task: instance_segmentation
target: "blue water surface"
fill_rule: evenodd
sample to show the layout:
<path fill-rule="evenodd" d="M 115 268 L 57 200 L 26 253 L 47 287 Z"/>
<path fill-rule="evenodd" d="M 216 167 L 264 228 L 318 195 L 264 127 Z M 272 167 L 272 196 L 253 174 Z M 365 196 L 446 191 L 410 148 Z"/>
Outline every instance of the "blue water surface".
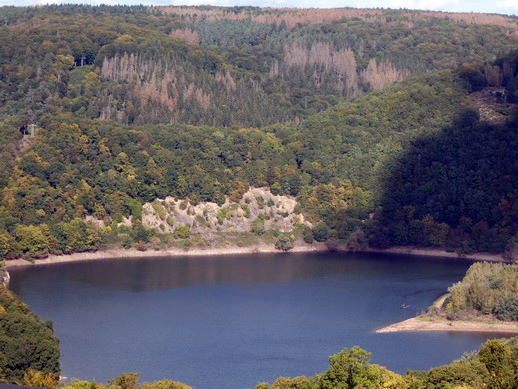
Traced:
<path fill-rule="evenodd" d="M 272 382 L 279 376 L 313 375 L 327 369 L 328 356 L 356 345 L 372 353 L 372 361 L 400 373 L 410 370 L 422 370 L 450 362 L 468 351 L 476 350 L 482 342 L 498 335 L 458 333 L 399 333 L 373 334 L 374 329 L 415 316 L 417 312 L 424 310 L 453 283 L 461 280 L 471 262 L 458 260 L 401 255 L 362 253 L 288 254 L 258 254 L 242 256 L 118 259 L 22 268 L 11 270 L 11 289 L 42 318 L 53 320 L 55 331 L 61 342 L 63 376 L 103 382 L 124 372 L 140 372 L 142 382 L 168 378 L 183 382 L 199 389 L 250 389 L 260 382 Z"/>

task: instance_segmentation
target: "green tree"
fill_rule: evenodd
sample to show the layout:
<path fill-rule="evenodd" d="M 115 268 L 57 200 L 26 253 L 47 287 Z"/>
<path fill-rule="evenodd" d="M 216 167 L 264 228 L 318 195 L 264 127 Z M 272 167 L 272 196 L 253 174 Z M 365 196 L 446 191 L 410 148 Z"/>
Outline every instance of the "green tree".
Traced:
<path fill-rule="evenodd" d="M 319 242 L 323 242 L 328 240 L 329 236 L 329 230 L 327 226 L 323 224 L 319 224 L 312 229 L 313 236 L 315 241 Z"/>
<path fill-rule="evenodd" d="M 0 232 L 0 260 L 15 256 L 16 252 L 16 243 L 14 239 L 11 235 L 6 232 L 2 232 L 1 234 Z"/>
<path fill-rule="evenodd" d="M 482 345 L 478 353 L 479 359 L 486 367 L 490 376 L 488 384 L 490 389 L 512 389 L 517 387 L 518 383 L 518 378 L 514 369 L 511 351 L 504 343 L 499 340 L 490 340 Z"/>
<path fill-rule="evenodd" d="M 27 255 L 34 257 L 43 256 L 47 255 L 49 253 L 50 245 L 49 237 L 44 234 L 41 228 L 37 226 L 32 225 L 26 226 L 20 225 L 16 227 L 15 233 L 16 239 L 22 252 Z"/>
<path fill-rule="evenodd" d="M 380 388 L 380 380 L 379 371 L 370 364 L 370 353 L 354 345 L 349 351 L 346 347 L 340 353 L 333 355 L 329 359 L 329 368 L 321 375 L 319 385 L 321 389 L 329 389 Z"/>
<path fill-rule="evenodd" d="M 115 378 L 108 380 L 108 384 L 114 389 L 136 389 L 140 386 L 139 377 L 139 373 L 134 372 L 130 373 L 125 373 Z"/>
<path fill-rule="evenodd" d="M 482 387 L 488 375 L 487 370 L 483 364 L 478 361 L 455 363 L 430 369 L 426 378 L 426 389 L 438 389 L 462 387 Z"/>

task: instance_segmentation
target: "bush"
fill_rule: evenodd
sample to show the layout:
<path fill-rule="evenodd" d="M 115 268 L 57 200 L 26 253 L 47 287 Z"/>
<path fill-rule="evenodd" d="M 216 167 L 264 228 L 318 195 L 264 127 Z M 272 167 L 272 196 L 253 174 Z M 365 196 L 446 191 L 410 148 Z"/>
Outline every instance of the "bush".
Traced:
<path fill-rule="evenodd" d="M 288 251 L 294 248 L 295 237 L 293 235 L 283 234 L 281 234 L 278 238 L 275 244 L 275 247 L 277 250 Z"/>
<path fill-rule="evenodd" d="M 223 225 L 223 224 L 226 219 L 230 219 L 233 215 L 233 214 L 229 208 L 225 207 L 218 209 L 217 216 L 218 223 L 219 225 Z"/>
<path fill-rule="evenodd" d="M 190 236 L 190 226 L 186 225 L 182 225 L 182 226 L 177 227 L 174 232 L 174 234 L 175 238 L 180 239 L 188 239 Z"/>
<path fill-rule="evenodd" d="M 264 218 L 260 217 L 258 217 L 251 223 L 250 232 L 251 232 L 256 235 L 261 235 L 265 233 L 265 227 Z"/>

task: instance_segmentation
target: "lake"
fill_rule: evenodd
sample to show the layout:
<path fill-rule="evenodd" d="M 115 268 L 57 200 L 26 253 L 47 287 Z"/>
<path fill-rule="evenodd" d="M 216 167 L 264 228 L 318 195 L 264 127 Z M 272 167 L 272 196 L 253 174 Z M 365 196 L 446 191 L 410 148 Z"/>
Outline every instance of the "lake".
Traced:
<path fill-rule="evenodd" d="M 453 283 L 462 279 L 471 262 L 459 260 L 401 255 L 362 253 L 280 253 L 209 257 L 189 257 L 106 260 L 12 269 L 10 288 L 42 318 L 53 320 L 56 334 L 61 339 L 62 375 L 69 377 L 103 382 L 124 372 L 140 372 L 142 381 L 170 378 L 203 389 L 246 389 L 264 381 L 271 382 L 280 376 L 314 375 L 325 370 L 328 364 L 328 356 L 356 345 L 372 353 L 372 361 L 400 373 L 446 364 L 475 349 L 493 334 L 441 333 L 397 333 L 373 334 L 374 329 L 415 316 L 417 312 L 424 310 Z M 401 310 L 403 303 L 410 307 Z"/>

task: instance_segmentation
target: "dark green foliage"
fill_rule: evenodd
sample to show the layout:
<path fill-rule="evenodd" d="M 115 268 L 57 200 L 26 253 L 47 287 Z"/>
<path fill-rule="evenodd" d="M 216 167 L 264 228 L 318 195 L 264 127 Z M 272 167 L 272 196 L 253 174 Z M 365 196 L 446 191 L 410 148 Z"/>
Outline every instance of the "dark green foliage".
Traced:
<path fill-rule="evenodd" d="M 155 230 L 145 228 L 141 223 L 137 223 L 134 227 L 132 231 L 132 237 L 133 241 L 138 242 L 148 243 L 150 239 L 150 237 L 154 234 Z"/>
<path fill-rule="evenodd" d="M 329 239 L 329 230 L 327 226 L 322 224 L 319 224 L 312 229 L 312 234 L 315 241 L 319 242 L 323 242 Z"/>
<path fill-rule="evenodd" d="M 288 251 L 292 249 L 293 249 L 295 240 L 294 236 L 286 233 L 281 233 L 275 243 L 275 247 L 277 250 Z"/>
<path fill-rule="evenodd" d="M 313 232 L 311 228 L 309 226 L 305 225 L 303 225 L 302 230 L 302 234 L 304 242 L 310 244 L 314 242 Z"/>
<path fill-rule="evenodd" d="M 404 222 L 407 229 L 412 227 L 405 222 L 404 208 L 412 207 L 412 220 L 421 220 L 430 214 L 433 221 L 457 228 L 463 218 L 470 218 L 472 225 L 469 232 L 473 235 L 478 235 L 474 241 L 479 251 L 490 250 L 502 250 L 503 242 L 499 238 L 499 230 L 506 228 L 510 231 L 516 231 L 516 220 L 509 219 L 508 224 L 501 224 L 505 217 L 502 201 L 512 201 L 518 180 L 518 171 L 514 166 L 518 144 L 518 135 L 515 130 L 516 122 L 503 126 L 493 126 L 479 122 L 468 127 L 455 127 L 447 129 L 442 133 L 415 142 L 397 164 L 388 180 L 387 188 L 382 202 L 386 219 L 399 223 Z M 409 232 L 406 244 L 424 241 L 419 232 Z"/>
<path fill-rule="evenodd" d="M 3 382 L 21 384 L 24 376 L 28 369 L 51 374 L 57 380 L 60 370 L 59 359 L 60 355 L 58 339 L 54 336 L 51 323 L 45 323 L 31 313 L 26 305 L 21 302 L 1 285 L 0 292 L 0 377 Z"/>
<path fill-rule="evenodd" d="M 518 296 L 512 293 L 508 293 L 500 296 L 495 305 L 494 310 L 495 315 L 498 319 L 503 320 L 512 321 L 510 320 L 518 321 Z"/>

